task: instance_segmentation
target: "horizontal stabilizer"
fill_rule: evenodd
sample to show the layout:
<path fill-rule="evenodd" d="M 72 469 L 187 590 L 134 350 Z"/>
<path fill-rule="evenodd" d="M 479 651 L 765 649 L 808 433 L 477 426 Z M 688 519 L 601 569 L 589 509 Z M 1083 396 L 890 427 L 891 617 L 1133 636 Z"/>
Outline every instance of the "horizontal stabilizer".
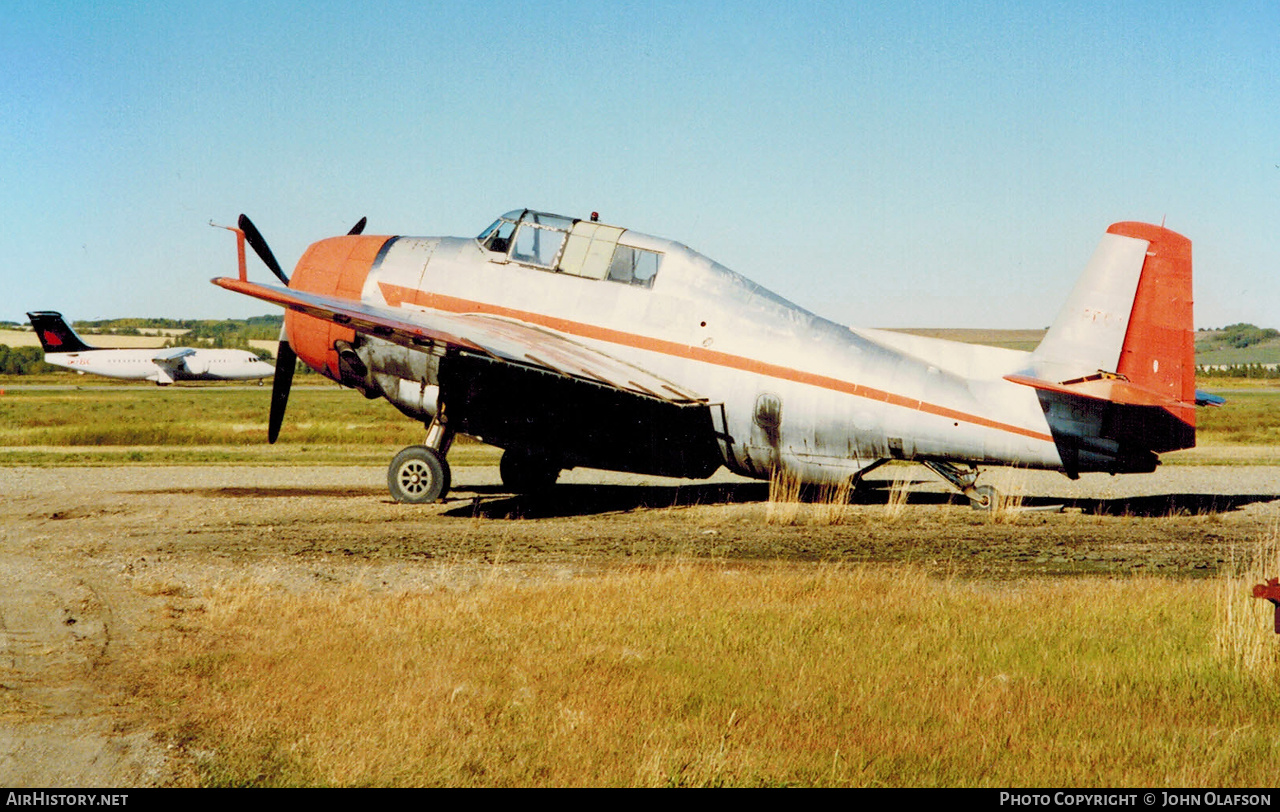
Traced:
<path fill-rule="evenodd" d="M 1225 398 L 1200 390 L 1195 390 L 1196 406 L 1220 406 L 1226 403 Z"/>
<path fill-rule="evenodd" d="M 1005 375 L 1005 380 L 1045 391 L 1126 405 L 1141 406 L 1154 406 L 1169 409 L 1185 408 L 1190 405 L 1170 398 L 1163 394 L 1135 386 L 1125 379 L 1111 375 L 1097 375 L 1066 382 L 1058 383 L 1023 375 Z"/>

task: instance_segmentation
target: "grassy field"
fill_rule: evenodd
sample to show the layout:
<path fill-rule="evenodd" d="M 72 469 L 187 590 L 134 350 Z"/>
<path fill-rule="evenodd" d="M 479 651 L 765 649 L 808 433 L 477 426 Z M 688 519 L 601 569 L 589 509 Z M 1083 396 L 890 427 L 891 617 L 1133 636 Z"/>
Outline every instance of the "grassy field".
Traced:
<path fill-rule="evenodd" d="M 386 400 L 366 400 L 334 385 L 302 383 L 292 393 L 279 443 L 266 444 L 266 419 L 270 397 L 270 387 L 220 386 L 188 386 L 159 388 L 149 384 L 121 385 L 108 381 L 64 390 L 14 388 L 13 382 L 28 383 L 25 377 L 0 382 L 0 465 L 199 464 L 382 464 L 400 448 L 423 441 L 424 427 L 400 414 Z M 1227 406 L 1198 410 L 1198 444 L 1205 447 L 1236 446 L 1280 447 L 1280 398 L 1277 387 L 1243 387 L 1239 381 L 1214 381 L 1213 389 L 1228 398 Z M 462 441 L 450 455 L 454 465 L 495 464 L 497 451 Z M 1197 453 L 1186 457 L 1186 462 L 1217 462 L 1216 456 Z M 1257 464 L 1274 462 L 1274 455 L 1251 460 Z M 65 382 L 68 377 L 53 375 L 50 381 Z M 1175 454 L 1167 460 L 1176 465 L 1181 459 Z"/>
<path fill-rule="evenodd" d="M 191 783 L 217 786 L 1273 786 L 1280 742 L 1267 722 L 1280 710 L 1277 648 L 1270 633 L 1270 607 L 1237 595 L 1225 599 L 1221 582 L 1141 579 L 1052 579 L 1005 584 L 935 580 L 910 568 L 670 563 L 568 581 L 488 581 L 467 589 L 387 596 L 356 589 L 327 594 L 281 594 L 244 582 L 210 590 L 179 641 L 150 661 L 133 691 L 163 709 L 169 741 L 191 755 Z"/>
<path fill-rule="evenodd" d="M 203 464 L 383 464 L 403 446 L 423 442 L 423 426 L 403 416 L 384 400 L 369 401 L 334 385 L 296 386 L 291 395 L 285 425 L 277 445 L 266 444 L 266 419 L 270 398 L 270 387 L 218 386 L 157 387 L 146 384 L 124 386 L 96 384 L 71 390 L 0 389 L 0 464 L 22 465 Z M 460 442 L 450 456 L 458 465 L 496 463 L 497 451 L 474 443 Z"/>

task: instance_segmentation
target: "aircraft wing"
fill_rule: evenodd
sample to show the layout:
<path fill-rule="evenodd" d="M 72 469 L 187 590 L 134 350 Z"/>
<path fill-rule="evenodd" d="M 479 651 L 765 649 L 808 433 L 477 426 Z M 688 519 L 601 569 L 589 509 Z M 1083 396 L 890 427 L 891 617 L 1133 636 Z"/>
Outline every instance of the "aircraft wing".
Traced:
<path fill-rule="evenodd" d="M 184 358 L 195 354 L 195 349 L 187 347 L 164 348 L 151 357 L 157 363 L 169 366 L 176 366 L 178 362 Z"/>
<path fill-rule="evenodd" d="M 451 313 L 430 309 L 395 308 L 222 277 L 211 281 L 223 288 L 251 296 L 400 345 L 421 350 L 433 345 L 443 345 L 521 366 L 545 370 L 643 396 L 679 404 L 705 402 L 705 398 L 641 368 L 534 325 L 484 314 Z"/>

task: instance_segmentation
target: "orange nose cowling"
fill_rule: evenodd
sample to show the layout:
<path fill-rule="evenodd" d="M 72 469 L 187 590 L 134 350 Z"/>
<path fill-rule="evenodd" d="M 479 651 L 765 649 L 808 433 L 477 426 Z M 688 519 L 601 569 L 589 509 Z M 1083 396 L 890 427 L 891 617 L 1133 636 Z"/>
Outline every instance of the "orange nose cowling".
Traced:
<path fill-rule="evenodd" d="M 380 250 L 389 238 L 385 236 L 341 236 L 320 241 L 311 245 L 299 261 L 288 285 L 291 289 L 359 301 L 365 281 Z M 334 347 L 335 341 L 352 341 L 354 331 L 328 321 L 288 310 L 285 314 L 285 323 L 291 346 L 300 358 L 312 368 L 334 380 L 339 380 L 338 357 Z"/>

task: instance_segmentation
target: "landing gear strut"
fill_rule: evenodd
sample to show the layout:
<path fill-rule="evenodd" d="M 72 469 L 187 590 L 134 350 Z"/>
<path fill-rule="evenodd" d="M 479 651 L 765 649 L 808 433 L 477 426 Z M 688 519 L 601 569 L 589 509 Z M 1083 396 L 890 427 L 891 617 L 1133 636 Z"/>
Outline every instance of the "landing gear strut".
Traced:
<path fill-rule="evenodd" d="M 876 460 L 860 469 L 850 478 L 850 493 L 856 493 L 861 489 L 864 483 L 864 479 L 867 474 L 892 460 L 888 458 Z"/>
<path fill-rule="evenodd" d="M 944 479 L 969 499 L 971 507 L 975 510 L 989 511 L 994 509 L 997 503 L 999 494 L 993 486 L 988 485 L 976 486 L 978 474 L 976 467 L 971 466 L 966 470 L 952 463 L 937 461 L 923 461 L 924 465 Z"/>
<path fill-rule="evenodd" d="M 444 498 L 448 491 L 451 481 L 451 474 L 446 455 L 453 438 L 453 432 L 447 426 L 440 408 L 428 429 L 425 445 L 410 446 L 400 451 L 391 462 L 387 475 L 388 486 L 392 497 L 396 502 L 419 504 L 434 502 Z"/>

